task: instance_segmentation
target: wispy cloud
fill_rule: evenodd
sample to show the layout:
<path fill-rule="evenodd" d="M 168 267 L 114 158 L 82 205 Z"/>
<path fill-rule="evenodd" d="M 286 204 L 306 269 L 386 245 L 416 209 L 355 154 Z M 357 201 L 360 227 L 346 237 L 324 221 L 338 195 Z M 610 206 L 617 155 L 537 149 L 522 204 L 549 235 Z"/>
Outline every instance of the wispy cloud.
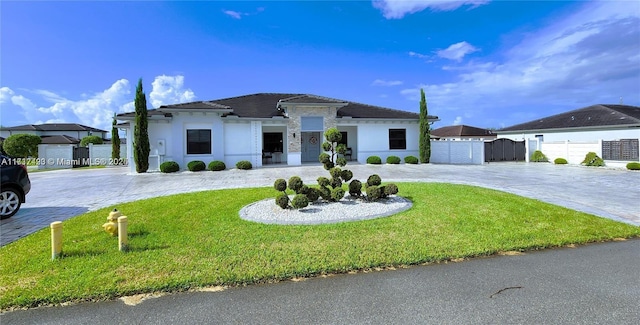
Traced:
<path fill-rule="evenodd" d="M 381 79 L 377 79 L 372 82 L 372 86 L 386 86 L 386 87 L 402 85 L 404 83 L 401 81 L 397 80 L 389 81 Z"/>
<path fill-rule="evenodd" d="M 458 68 L 442 67 L 452 72 L 453 82 L 435 84 L 423 83 L 414 88 L 402 89 L 401 94 L 413 101 L 419 100 L 419 89 L 423 88 L 428 95 L 430 109 L 458 111 L 455 115 L 486 116 L 493 112 L 513 112 L 501 117 L 503 120 L 527 118 L 535 118 L 535 107 L 550 107 L 575 108 L 600 103 L 616 103 L 621 95 L 629 102 L 640 103 L 638 88 L 640 84 L 640 13 L 635 2 L 588 2 L 578 12 L 533 33 L 511 48 L 494 57 L 505 58 L 500 61 L 479 60 Z M 530 107 L 530 111 L 515 113 L 515 107 Z"/>
<path fill-rule="evenodd" d="M 223 10 L 222 12 L 227 15 L 235 19 L 242 19 L 243 16 L 257 15 L 259 13 L 264 11 L 266 9 L 263 7 L 259 7 L 253 12 L 244 12 L 229 10 Z"/>
<path fill-rule="evenodd" d="M 152 84 L 152 90 L 149 94 L 153 107 L 158 107 L 162 105 L 189 102 L 195 100 L 195 93 L 190 89 L 184 89 L 184 76 L 180 75 L 174 76 L 161 75 L 156 77 Z"/>
<path fill-rule="evenodd" d="M 372 3 L 373 7 L 381 11 L 386 19 L 401 19 L 406 15 L 422 11 L 426 9 L 430 9 L 434 11 L 451 11 L 467 5 L 473 8 L 488 3 L 490 0 L 413 0 L 409 1 L 405 0 L 373 0 Z"/>
<path fill-rule="evenodd" d="M 436 54 L 440 57 L 448 59 L 457 61 L 461 61 L 466 55 L 480 50 L 465 41 L 464 41 L 450 45 L 447 49 L 437 51 Z"/>
<path fill-rule="evenodd" d="M 456 117 L 453 122 L 452 125 L 462 125 L 463 121 L 463 117 L 461 116 L 456 116 Z"/>

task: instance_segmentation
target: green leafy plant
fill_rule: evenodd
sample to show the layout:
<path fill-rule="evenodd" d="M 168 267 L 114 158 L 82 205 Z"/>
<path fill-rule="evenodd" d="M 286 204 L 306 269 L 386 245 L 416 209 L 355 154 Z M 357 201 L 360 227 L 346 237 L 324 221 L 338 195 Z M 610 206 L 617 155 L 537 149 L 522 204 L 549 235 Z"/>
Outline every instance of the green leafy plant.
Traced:
<path fill-rule="evenodd" d="M 629 170 L 640 170 L 640 162 L 631 162 L 627 164 L 626 167 Z"/>
<path fill-rule="evenodd" d="M 381 184 L 381 179 L 379 175 L 375 174 L 371 175 L 370 175 L 367 180 L 367 185 L 370 186 L 377 186 Z"/>
<path fill-rule="evenodd" d="M 359 180 L 355 179 L 357 180 L 352 180 L 349 184 L 349 194 L 354 197 L 360 197 L 362 194 L 361 189 L 362 191 L 362 184 Z"/>
<path fill-rule="evenodd" d="M 568 161 L 564 158 L 558 158 L 554 159 L 554 164 L 568 164 Z"/>
<path fill-rule="evenodd" d="M 304 184 L 302 180 L 299 176 L 291 176 L 289 180 L 289 186 L 288 184 L 289 189 L 290 189 L 299 194 L 301 189 L 303 188 Z"/>
<path fill-rule="evenodd" d="M 297 209 L 301 209 L 306 207 L 309 205 L 309 201 L 306 195 L 302 194 L 298 194 L 294 196 L 295 197 L 291 200 L 291 204 L 293 208 Z"/>
<path fill-rule="evenodd" d="M 589 152 L 585 157 L 585 158 L 582 163 L 582 165 L 589 166 L 593 166 L 598 167 L 605 166 L 604 160 L 598 156 L 595 152 Z"/>
<path fill-rule="evenodd" d="M 418 164 L 418 158 L 414 156 L 406 156 L 404 159 L 405 163 L 410 164 Z"/>
<path fill-rule="evenodd" d="M 386 162 L 388 164 L 400 164 L 401 160 L 401 158 L 397 156 L 392 156 L 394 155 L 387 157 Z"/>
<path fill-rule="evenodd" d="M 89 145 L 89 143 L 94 144 L 103 144 L 103 140 L 100 136 L 90 135 L 91 136 L 86 136 L 81 139 L 80 144 L 81 147 L 85 147 Z"/>
<path fill-rule="evenodd" d="M 289 198 L 287 194 L 285 193 L 280 193 L 276 198 L 276 204 L 283 209 L 287 209 L 289 206 Z"/>
<path fill-rule="evenodd" d="M 335 166 L 345 166 L 347 162 L 343 157 L 338 157 L 338 154 L 343 155 L 346 153 L 347 149 L 345 144 L 339 144 L 342 138 L 341 132 L 336 128 L 329 128 L 324 132 L 325 142 L 322 143 L 322 148 L 325 152 L 321 153 L 319 156 L 319 160 L 323 165 L 326 170 L 329 170 Z"/>
<path fill-rule="evenodd" d="M 117 121 L 114 112 L 114 117 L 112 123 L 111 139 L 112 147 L 112 152 L 111 157 L 113 160 L 120 159 L 120 151 L 121 141 L 119 136 L 119 132 L 117 126 Z"/>
<path fill-rule="evenodd" d="M 190 161 L 187 165 L 188 170 L 194 172 L 201 171 L 206 169 L 206 166 L 204 162 L 202 161 L 197 160 L 195 161 Z"/>
<path fill-rule="evenodd" d="M 419 136 L 419 151 L 420 161 L 423 163 L 429 163 L 431 155 L 430 134 L 430 127 L 428 119 L 428 108 L 424 91 L 421 87 L 420 113 L 419 128 L 420 135 Z"/>
<path fill-rule="evenodd" d="M 274 183 L 274 188 L 276 191 L 285 192 L 287 187 L 287 183 L 286 180 L 282 179 L 277 179 Z"/>
<path fill-rule="evenodd" d="M 548 158 L 539 150 L 537 150 L 531 155 L 530 160 L 532 162 L 548 162 Z"/>
<path fill-rule="evenodd" d="M 148 134 L 148 113 L 145 93 L 143 92 L 142 79 L 140 78 L 136 87 L 136 94 L 134 103 L 135 107 L 135 123 L 133 141 L 134 161 L 137 173 L 144 173 L 148 170 L 149 164 L 150 144 Z"/>
<path fill-rule="evenodd" d="M 211 161 L 208 166 L 208 169 L 211 171 L 221 171 L 226 169 L 226 166 L 224 162 L 215 160 L 217 161 Z"/>
<path fill-rule="evenodd" d="M 180 170 L 179 164 L 177 162 L 171 161 L 164 161 L 160 166 L 160 171 L 164 173 L 171 173 L 176 172 Z"/>
<path fill-rule="evenodd" d="M 248 170 L 252 169 L 252 165 L 250 161 L 245 160 L 241 160 L 236 163 L 236 168 L 239 169 L 244 170 Z"/>
<path fill-rule="evenodd" d="M 382 163 L 382 161 L 380 157 L 378 156 L 369 156 L 366 161 L 368 165 L 369 164 L 378 164 L 378 165 Z"/>
<path fill-rule="evenodd" d="M 19 158 L 38 157 L 38 146 L 41 142 L 41 138 L 39 136 L 30 134 L 13 134 L 6 138 L 2 143 L 3 149 L 9 156 Z"/>

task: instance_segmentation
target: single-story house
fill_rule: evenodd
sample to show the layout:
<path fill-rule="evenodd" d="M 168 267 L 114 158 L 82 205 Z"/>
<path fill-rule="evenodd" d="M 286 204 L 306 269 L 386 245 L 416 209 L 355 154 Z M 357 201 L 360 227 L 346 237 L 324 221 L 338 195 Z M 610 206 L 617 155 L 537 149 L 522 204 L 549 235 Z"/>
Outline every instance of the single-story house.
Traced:
<path fill-rule="evenodd" d="M 111 132 L 75 123 L 47 123 L 45 124 L 31 124 L 9 127 L 0 127 L 0 136 L 6 138 L 14 134 L 32 134 L 42 137 L 42 144 L 79 144 L 82 138 L 92 135 L 101 137 L 103 139 L 107 139 L 107 135 Z"/>
<path fill-rule="evenodd" d="M 492 140 L 496 138 L 496 134 L 492 130 L 481 128 L 465 125 L 455 125 L 442 127 L 431 131 L 431 138 L 435 140 Z"/>
<path fill-rule="evenodd" d="M 219 160 L 232 168 L 238 161 L 249 160 L 256 167 L 272 163 L 291 165 L 300 165 L 304 163 L 317 163 L 326 128 L 337 127 L 342 133 L 342 141 L 351 150 L 347 158 L 364 163 L 369 156 L 376 155 L 384 159 L 391 154 L 402 158 L 409 155 L 418 156 L 419 128 L 419 114 L 410 112 L 308 94 L 258 93 L 243 96 L 162 106 L 148 111 L 148 133 L 151 148 L 149 166 L 150 170 L 157 169 L 163 161 L 176 161 L 184 170 L 187 163 L 194 160 L 210 161 Z M 129 160 L 133 161 L 133 142 L 135 112 L 117 114 L 116 119 L 126 122 L 118 127 L 126 129 Z M 429 122 L 438 121 L 438 116 L 429 116 Z M 131 170 L 135 172 L 135 164 L 131 163 Z"/>
<path fill-rule="evenodd" d="M 498 138 L 508 138 L 514 140 L 536 140 L 536 149 L 541 151 L 551 159 L 559 157 L 565 158 L 571 163 L 580 163 L 587 152 L 595 152 L 605 160 L 622 161 L 639 161 L 640 141 L 640 107 L 620 104 L 598 104 L 542 118 L 512 126 L 496 131 Z"/>

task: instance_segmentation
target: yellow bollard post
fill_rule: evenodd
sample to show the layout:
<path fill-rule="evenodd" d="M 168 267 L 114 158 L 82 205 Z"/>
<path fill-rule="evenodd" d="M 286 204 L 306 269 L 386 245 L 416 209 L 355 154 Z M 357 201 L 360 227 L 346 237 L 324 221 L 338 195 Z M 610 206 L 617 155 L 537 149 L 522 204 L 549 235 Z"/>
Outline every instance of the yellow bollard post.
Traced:
<path fill-rule="evenodd" d="M 121 216 L 117 218 L 118 224 L 118 232 L 119 250 L 122 251 L 126 251 L 127 249 L 128 244 L 127 235 L 127 217 L 125 216 Z"/>
<path fill-rule="evenodd" d="M 62 250 L 62 222 L 58 221 L 50 223 L 51 233 L 51 255 L 52 261 L 60 257 Z"/>

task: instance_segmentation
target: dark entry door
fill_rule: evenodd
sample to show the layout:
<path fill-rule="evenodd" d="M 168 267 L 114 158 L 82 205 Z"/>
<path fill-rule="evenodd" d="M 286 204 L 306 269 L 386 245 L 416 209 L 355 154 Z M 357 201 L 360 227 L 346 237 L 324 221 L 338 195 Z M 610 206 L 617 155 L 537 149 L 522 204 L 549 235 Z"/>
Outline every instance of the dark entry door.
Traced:
<path fill-rule="evenodd" d="M 526 153 L 525 146 L 525 141 L 516 141 L 504 138 L 500 138 L 489 142 L 485 142 L 485 162 L 515 161 L 524 161 Z"/>

